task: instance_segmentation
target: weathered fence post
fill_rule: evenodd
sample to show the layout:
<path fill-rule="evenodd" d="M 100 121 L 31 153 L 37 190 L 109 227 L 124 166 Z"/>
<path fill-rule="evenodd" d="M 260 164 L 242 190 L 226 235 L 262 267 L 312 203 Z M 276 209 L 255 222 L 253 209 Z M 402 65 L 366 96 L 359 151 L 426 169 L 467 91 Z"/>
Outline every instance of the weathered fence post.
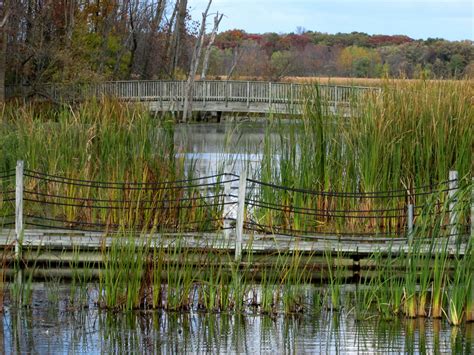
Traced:
<path fill-rule="evenodd" d="M 184 109 L 185 93 L 185 81 L 181 81 L 180 86 L 180 91 L 181 89 L 180 95 L 180 99 L 181 107 L 182 111 Z"/>
<path fill-rule="evenodd" d="M 15 258 L 19 260 L 21 249 L 21 243 L 23 231 L 23 185 L 24 161 L 17 161 L 16 170 L 16 178 L 15 201 Z"/>
<path fill-rule="evenodd" d="M 158 92 L 157 94 L 159 98 L 161 111 L 163 111 L 163 98 L 164 98 L 166 94 L 165 93 L 165 83 L 163 82 L 158 82 Z"/>
<path fill-rule="evenodd" d="M 228 107 L 228 81 L 226 81 L 225 84 L 224 92 L 225 96 L 225 107 Z"/>
<path fill-rule="evenodd" d="M 235 260 L 240 262 L 242 253 L 243 228 L 245 215 L 245 199 L 246 193 L 247 173 L 245 167 L 241 173 L 239 181 L 238 200 L 236 226 L 235 254 Z"/>
<path fill-rule="evenodd" d="M 17 273 L 16 276 L 16 281 L 19 286 L 22 282 L 22 272 L 20 263 L 21 253 L 21 246 L 23 235 L 24 230 L 23 221 L 23 194 L 24 186 L 23 182 L 24 174 L 24 161 L 17 161 L 16 170 L 16 177 L 15 200 L 15 260 Z"/>
<path fill-rule="evenodd" d="M 231 182 L 225 180 L 224 185 L 224 198 L 223 215 L 223 219 L 224 235 L 226 242 L 229 240 L 230 234 L 230 229 L 231 225 L 229 220 L 229 216 L 232 205 L 230 204 L 231 200 Z"/>
<path fill-rule="evenodd" d="M 250 108 L 250 83 L 251 82 L 247 81 L 247 109 Z"/>
<path fill-rule="evenodd" d="M 450 229 L 449 227 L 450 232 L 449 241 L 451 242 L 455 242 L 457 238 L 458 231 L 457 224 L 457 205 L 458 179 L 458 171 L 449 171 L 449 190 L 448 194 L 449 202 L 449 221 Z"/>
<path fill-rule="evenodd" d="M 474 280 L 471 279 L 470 292 L 470 300 L 466 303 L 471 305 L 470 306 L 466 308 L 466 322 L 470 322 L 474 321 Z M 470 230 L 470 237 L 471 241 L 469 242 L 473 243 L 474 241 L 474 177 L 472 177 L 471 196 L 471 210 L 470 223 L 471 221 Z"/>
<path fill-rule="evenodd" d="M 271 107 L 272 103 L 272 82 L 269 82 L 269 96 L 268 94 L 269 98 L 268 97 L 269 104 L 269 108 Z"/>
<path fill-rule="evenodd" d="M 414 208 L 413 204 L 409 203 L 407 207 L 407 219 L 408 237 L 408 241 L 409 245 L 412 245 L 413 239 L 414 219 Z"/>
<path fill-rule="evenodd" d="M 294 97 L 293 89 L 294 91 L 293 87 L 293 83 L 291 83 L 290 86 L 290 101 L 289 110 L 291 114 L 293 114 L 294 106 L 293 99 L 294 99 L 293 95 Z"/>

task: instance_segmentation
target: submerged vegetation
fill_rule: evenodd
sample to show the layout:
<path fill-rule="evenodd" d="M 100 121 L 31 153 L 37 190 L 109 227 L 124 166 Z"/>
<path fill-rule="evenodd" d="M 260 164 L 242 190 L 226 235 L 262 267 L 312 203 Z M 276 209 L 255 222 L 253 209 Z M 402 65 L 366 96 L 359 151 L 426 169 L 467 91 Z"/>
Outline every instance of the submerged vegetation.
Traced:
<path fill-rule="evenodd" d="M 446 318 L 453 326 L 472 319 L 474 266 L 471 227 L 472 165 L 473 87 L 470 82 L 386 83 L 380 94 L 370 96 L 355 106 L 352 118 L 337 117 L 329 112 L 316 87 L 307 94 L 304 113 L 300 124 L 289 125 L 277 120 L 269 123 L 264 139 L 262 164 L 248 182 L 245 229 L 249 233 L 289 235 L 299 241 L 309 234 L 395 239 L 408 237 L 406 210 L 409 203 L 415 208 L 413 240 L 406 248 L 376 252 L 357 262 L 364 265 L 366 273 L 355 273 L 351 257 L 336 250 L 305 253 L 285 249 L 269 255 L 259 255 L 245 249 L 241 261 L 236 263 L 230 249 L 216 250 L 208 246 L 197 251 L 186 244 L 187 232 L 223 231 L 228 222 L 222 216 L 227 195 L 222 185 L 225 180 L 238 181 L 234 175 L 218 174 L 207 182 L 193 176 L 193 163 L 185 165 L 184 157 L 175 146 L 173 124 L 165 119 L 152 116 L 138 107 L 107 99 L 84 102 L 75 107 L 54 107 L 31 104 L 9 104 L 2 107 L 0 127 L 0 173 L 0 213 L 5 229 L 11 228 L 14 211 L 14 184 L 12 172 L 18 159 L 25 160 L 25 217 L 27 226 L 104 231 L 104 243 L 96 261 L 86 257 L 87 250 L 74 249 L 68 259 L 77 293 L 71 294 L 71 303 L 83 303 L 86 286 L 98 278 L 96 303 L 100 308 L 116 310 L 161 309 L 172 311 L 202 310 L 211 312 L 246 311 L 272 315 L 320 311 L 324 308 L 354 312 L 360 321 L 376 314 L 387 320 L 400 316 Z M 20 263 L 15 267 L 24 269 L 27 281 L 43 265 Z M 458 188 L 454 192 L 447 181 L 450 169 L 459 171 Z M 174 232 L 172 238 L 156 238 L 156 232 Z M 12 294 L 26 302 L 30 298 L 21 296 L 25 286 Z M 4 250 L 4 260 L 11 260 L 12 248 Z M 346 284 L 355 283 L 355 292 L 348 291 Z M 349 306 L 343 297 L 355 297 Z M 276 133 L 279 140 L 270 139 Z"/>

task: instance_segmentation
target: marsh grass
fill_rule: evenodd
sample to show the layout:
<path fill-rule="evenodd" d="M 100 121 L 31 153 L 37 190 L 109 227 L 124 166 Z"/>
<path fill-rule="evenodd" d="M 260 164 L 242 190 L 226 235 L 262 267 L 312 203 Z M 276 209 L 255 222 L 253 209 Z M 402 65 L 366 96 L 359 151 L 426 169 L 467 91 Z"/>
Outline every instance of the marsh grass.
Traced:
<path fill-rule="evenodd" d="M 88 306 L 90 300 L 89 293 L 89 287 L 94 281 L 94 271 L 98 265 L 98 264 L 93 255 L 89 254 L 88 250 L 78 245 L 73 245 L 72 250 L 72 256 L 69 262 L 69 267 L 72 272 L 70 283 L 70 295 L 69 299 L 70 305 L 74 307 L 76 306 L 80 308 Z"/>
<path fill-rule="evenodd" d="M 474 91 L 473 84 L 467 81 L 453 82 L 419 82 L 386 82 L 380 92 L 357 98 L 353 117 L 339 117 L 328 111 L 324 96 L 317 85 L 307 92 L 301 123 L 290 126 L 278 120 L 271 124 L 264 140 L 264 151 L 260 177 L 263 181 L 292 188 L 296 187 L 315 191 L 361 193 L 377 191 L 399 191 L 385 194 L 379 198 L 367 198 L 336 197 L 328 195 L 310 195 L 288 190 L 262 186 L 259 198 L 263 201 L 281 206 L 280 211 L 264 209 L 255 213 L 269 230 L 310 230 L 316 232 L 364 232 L 373 234 L 404 235 L 406 222 L 405 207 L 408 199 L 418 207 L 430 202 L 430 194 L 416 194 L 415 188 L 421 186 L 432 186 L 422 192 L 443 190 L 447 185 L 437 185 L 447 180 L 449 170 L 457 170 L 462 179 L 471 175 L 471 128 L 473 124 L 474 110 L 471 101 Z M 317 212 L 316 217 L 294 212 L 298 208 Z M 355 211 L 347 214 L 358 217 L 344 217 L 333 211 Z M 276 132 L 280 137 L 279 142 L 269 138 Z"/>
<path fill-rule="evenodd" d="M 133 227 L 152 229 L 157 226 L 162 230 L 172 229 L 187 230 L 214 229 L 220 227 L 216 219 L 222 209 L 220 196 L 212 200 L 203 198 L 209 193 L 195 187 L 196 183 L 173 183 L 185 179 L 193 179 L 194 171 L 185 169 L 184 158 L 175 151 L 173 125 L 164 120 L 158 120 L 138 106 L 107 99 L 87 101 L 75 107 L 52 107 L 35 104 L 11 104 L 4 106 L 0 120 L 0 171 L 9 171 L 14 168 L 17 160 L 24 160 L 29 176 L 25 176 L 25 214 L 28 223 L 56 228 L 115 230 L 124 225 L 124 219 Z M 3 203 L 0 196 L 0 217 L 13 214 L 12 203 Z M 12 189 L 11 182 L 1 180 L 7 191 Z M 216 185 L 213 195 L 219 195 L 220 187 Z M 51 175 L 65 177 L 72 180 L 51 177 Z M 31 171 L 50 174 L 45 176 Z"/>
<path fill-rule="evenodd" d="M 340 310 L 341 306 L 342 306 L 341 301 L 341 290 L 344 283 L 345 285 L 345 271 L 347 270 L 347 266 L 344 262 L 344 254 L 338 250 L 335 255 L 329 250 L 325 250 L 324 255 L 325 256 L 328 276 L 328 287 L 330 306 L 331 310 L 336 311 Z"/>
<path fill-rule="evenodd" d="M 263 185 L 254 191 L 255 197 L 269 204 L 279 205 L 279 209 L 253 208 L 253 217 L 269 234 L 281 231 L 307 231 L 317 233 L 366 233 L 371 235 L 406 236 L 405 206 L 409 202 L 418 207 L 414 233 L 417 238 L 406 253 L 371 256 L 376 264 L 377 277 L 364 279 L 357 296 L 356 310 L 363 319 L 374 306 L 383 318 L 391 319 L 402 311 L 408 317 L 424 317 L 429 306 L 431 289 L 431 316 L 437 317 L 444 313 L 452 324 L 460 324 L 472 308 L 472 252 L 454 258 L 454 272 L 450 275 L 448 252 L 437 244 L 439 238 L 449 238 L 449 199 L 442 183 L 453 168 L 459 172 L 461 189 L 456 196 L 458 242 L 462 242 L 469 222 L 471 184 L 466 183 L 472 171 L 471 142 L 474 109 L 472 105 L 473 87 L 469 82 L 420 82 L 410 83 L 386 83 L 379 94 L 368 95 L 355 105 L 353 118 L 342 118 L 330 112 L 318 87 L 306 93 L 304 113 L 300 124 L 287 125 L 276 119 L 269 126 L 263 140 L 263 159 L 257 175 L 262 181 L 288 187 L 283 189 Z M 104 262 L 99 283 L 99 306 L 110 309 L 127 310 L 150 307 L 176 311 L 188 311 L 197 307 L 210 312 L 241 311 L 249 304 L 258 306 L 262 313 L 297 313 L 305 309 L 307 298 L 304 288 L 310 283 L 310 267 L 297 252 L 281 252 L 272 265 L 254 266 L 251 252 L 246 253 L 244 267 L 232 262 L 234 255 L 207 253 L 201 263 L 191 262 L 193 253 L 178 235 L 173 242 L 151 241 L 150 237 L 156 231 L 184 232 L 191 222 L 199 222 L 190 229 L 194 231 L 219 228 L 221 222 L 209 222 L 222 216 L 219 198 L 211 205 L 201 206 L 203 191 L 189 187 L 150 190 L 125 188 L 138 183 L 172 185 L 173 181 L 193 177 L 193 163 L 186 171 L 183 156 L 175 152 L 173 126 L 165 122 L 158 122 L 140 108 L 109 100 L 93 100 L 74 107 L 39 107 L 33 104 L 5 106 L 2 111 L 0 129 L 0 172 L 13 169 L 18 158 L 25 160 L 28 169 L 85 181 L 116 181 L 126 184 L 120 189 L 105 189 L 95 186 L 74 186 L 60 182 L 28 178 L 25 185 L 28 191 L 83 199 L 83 206 L 53 206 L 45 210 L 40 203 L 30 203 L 25 213 L 69 222 L 67 227 L 76 228 L 86 223 L 106 225 L 106 236 L 112 237 L 110 248 L 103 251 Z M 346 264 L 336 262 L 345 256 L 327 251 L 324 255 L 328 271 L 328 298 L 321 302 L 321 293 L 316 292 L 315 303 L 327 303 L 334 310 L 341 309 L 341 289 L 345 281 Z M 365 197 L 336 196 L 330 192 L 364 193 L 391 190 L 403 191 L 374 198 Z M 112 210 L 91 208 L 98 200 L 127 202 L 126 207 Z M 11 215 L 12 204 L 0 202 L 0 216 Z M 28 285 L 13 293 L 28 303 Z M 183 198 L 197 198 L 184 207 L 175 203 Z M 295 188 L 329 192 L 328 194 L 307 194 Z M 75 277 L 75 283 L 85 284 L 89 277 L 85 275 Z M 12 182 L 1 180 L 2 188 L 9 190 Z M 417 194 L 417 186 L 431 186 L 423 190 L 428 194 Z M 425 252 L 423 242 L 431 240 L 431 249 Z M 335 211 L 352 212 L 353 218 Z M 217 187 L 212 192 L 215 196 L 222 191 Z M 112 227 L 118 225 L 118 233 L 112 233 Z M 296 209 L 316 214 L 296 213 Z M 369 211 L 382 211 L 376 217 Z M 93 264 L 85 264 L 85 269 L 93 268 Z M 168 200 L 166 208 L 159 204 Z M 270 138 L 276 132 L 279 139 Z"/>
<path fill-rule="evenodd" d="M 20 242 L 18 258 L 15 255 L 13 263 L 14 277 L 14 282 L 10 284 L 10 292 L 12 299 L 14 305 L 18 307 L 28 307 L 31 305 L 32 295 L 32 289 L 34 273 L 37 268 L 37 261 L 39 257 L 43 252 L 42 247 L 37 247 L 29 246 L 24 248 Z M 33 262 L 30 266 L 21 256 L 23 251 L 31 255 L 32 255 Z M 20 236 L 20 240 L 24 237 L 23 236 Z"/>

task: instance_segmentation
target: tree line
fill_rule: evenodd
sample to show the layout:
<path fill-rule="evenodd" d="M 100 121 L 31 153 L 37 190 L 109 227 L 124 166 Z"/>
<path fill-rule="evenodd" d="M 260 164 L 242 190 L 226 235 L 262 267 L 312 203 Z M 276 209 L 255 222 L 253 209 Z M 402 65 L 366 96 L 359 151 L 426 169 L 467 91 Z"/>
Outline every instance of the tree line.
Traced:
<path fill-rule="evenodd" d="M 241 77 L 242 76 L 276 80 L 284 76 L 325 76 L 380 77 L 385 75 L 397 77 L 459 78 L 474 76 L 474 49 L 472 41 L 451 42 L 441 39 L 415 40 L 406 36 L 371 35 L 355 32 L 348 34 L 339 33 L 334 35 L 300 29 L 290 34 L 249 34 L 242 30 L 234 30 L 216 33 L 222 16 L 206 10 L 202 19 L 194 19 L 190 16 L 188 0 L 0 0 L 0 84 L 33 86 L 47 82 L 84 82 L 127 79 L 185 79 L 192 73 L 211 76 Z"/>
<path fill-rule="evenodd" d="M 242 30 L 232 30 L 221 33 L 217 36 L 213 52 L 210 73 L 215 75 L 262 76 L 277 79 L 283 76 L 318 76 L 375 78 L 385 76 L 410 78 L 459 79 L 465 77 L 474 78 L 474 41 L 449 41 L 437 38 L 432 38 L 425 40 L 415 40 L 407 36 L 370 35 L 358 32 L 330 34 L 299 29 L 296 33 L 286 34 L 269 33 L 265 34 L 249 34 Z"/>

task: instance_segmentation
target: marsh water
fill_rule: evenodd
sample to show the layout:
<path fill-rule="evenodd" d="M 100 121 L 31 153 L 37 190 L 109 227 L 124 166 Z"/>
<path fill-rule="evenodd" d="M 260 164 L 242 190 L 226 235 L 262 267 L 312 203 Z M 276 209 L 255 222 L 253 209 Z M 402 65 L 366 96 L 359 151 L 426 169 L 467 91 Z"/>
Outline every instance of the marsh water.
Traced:
<path fill-rule="evenodd" d="M 34 284 L 31 307 L 20 309 L 7 305 L 1 317 L 0 338 L 1 353 L 37 353 L 42 354 L 91 353 L 116 353 L 120 354 L 137 353 L 298 353 L 449 353 L 470 354 L 474 348 L 474 324 L 467 324 L 462 327 L 452 327 L 445 321 L 422 319 L 396 319 L 385 321 L 373 316 L 361 321 L 357 321 L 348 299 L 341 311 L 336 312 L 323 308 L 319 308 L 295 315 L 260 315 L 250 309 L 237 313 L 204 313 L 194 310 L 187 312 L 146 311 L 120 312 L 101 311 L 95 305 L 93 287 L 89 289 L 89 301 L 81 305 L 69 303 L 71 288 L 54 282 Z"/>
<path fill-rule="evenodd" d="M 376 313 L 361 320 L 356 316 L 349 296 L 341 310 L 336 312 L 324 307 L 313 308 L 309 302 L 304 313 L 292 315 L 264 315 L 248 306 L 244 312 L 205 313 L 194 309 L 188 312 L 168 312 L 160 310 L 117 312 L 100 310 L 96 304 L 97 288 L 93 286 L 85 292 L 85 302 L 70 304 L 72 286 L 56 281 L 34 284 L 30 306 L 17 308 L 7 295 L 3 313 L 0 317 L 0 353 L 36 353 L 45 354 L 82 353 L 86 354 L 99 353 L 295 353 L 472 353 L 474 349 L 474 324 L 465 324 L 461 327 L 452 327 L 444 320 L 395 318 L 391 320 L 382 320 Z M 205 176 L 220 172 L 239 173 L 245 161 L 252 171 L 257 171 L 263 154 L 263 144 L 267 122 L 249 122 L 236 125 L 231 123 L 219 124 L 196 124 L 176 127 L 174 139 L 177 153 L 183 156 L 188 167 L 198 176 Z M 279 136 L 270 134 L 269 139 L 278 140 Z"/>
<path fill-rule="evenodd" d="M 271 132 L 268 121 L 257 121 L 259 122 L 223 123 L 205 123 L 185 125 L 180 125 L 175 128 L 174 138 L 177 154 L 184 157 L 187 168 L 192 170 L 196 176 L 207 176 L 222 172 L 240 174 L 244 161 L 250 171 L 248 175 L 254 175 L 257 171 L 263 156 L 265 134 L 267 130 Z M 280 124 L 288 127 L 300 125 L 295 121 L 287 120 Z M 276 141 L 281 137 L 276 132 L 268 134 L 268 139 Z"/>

